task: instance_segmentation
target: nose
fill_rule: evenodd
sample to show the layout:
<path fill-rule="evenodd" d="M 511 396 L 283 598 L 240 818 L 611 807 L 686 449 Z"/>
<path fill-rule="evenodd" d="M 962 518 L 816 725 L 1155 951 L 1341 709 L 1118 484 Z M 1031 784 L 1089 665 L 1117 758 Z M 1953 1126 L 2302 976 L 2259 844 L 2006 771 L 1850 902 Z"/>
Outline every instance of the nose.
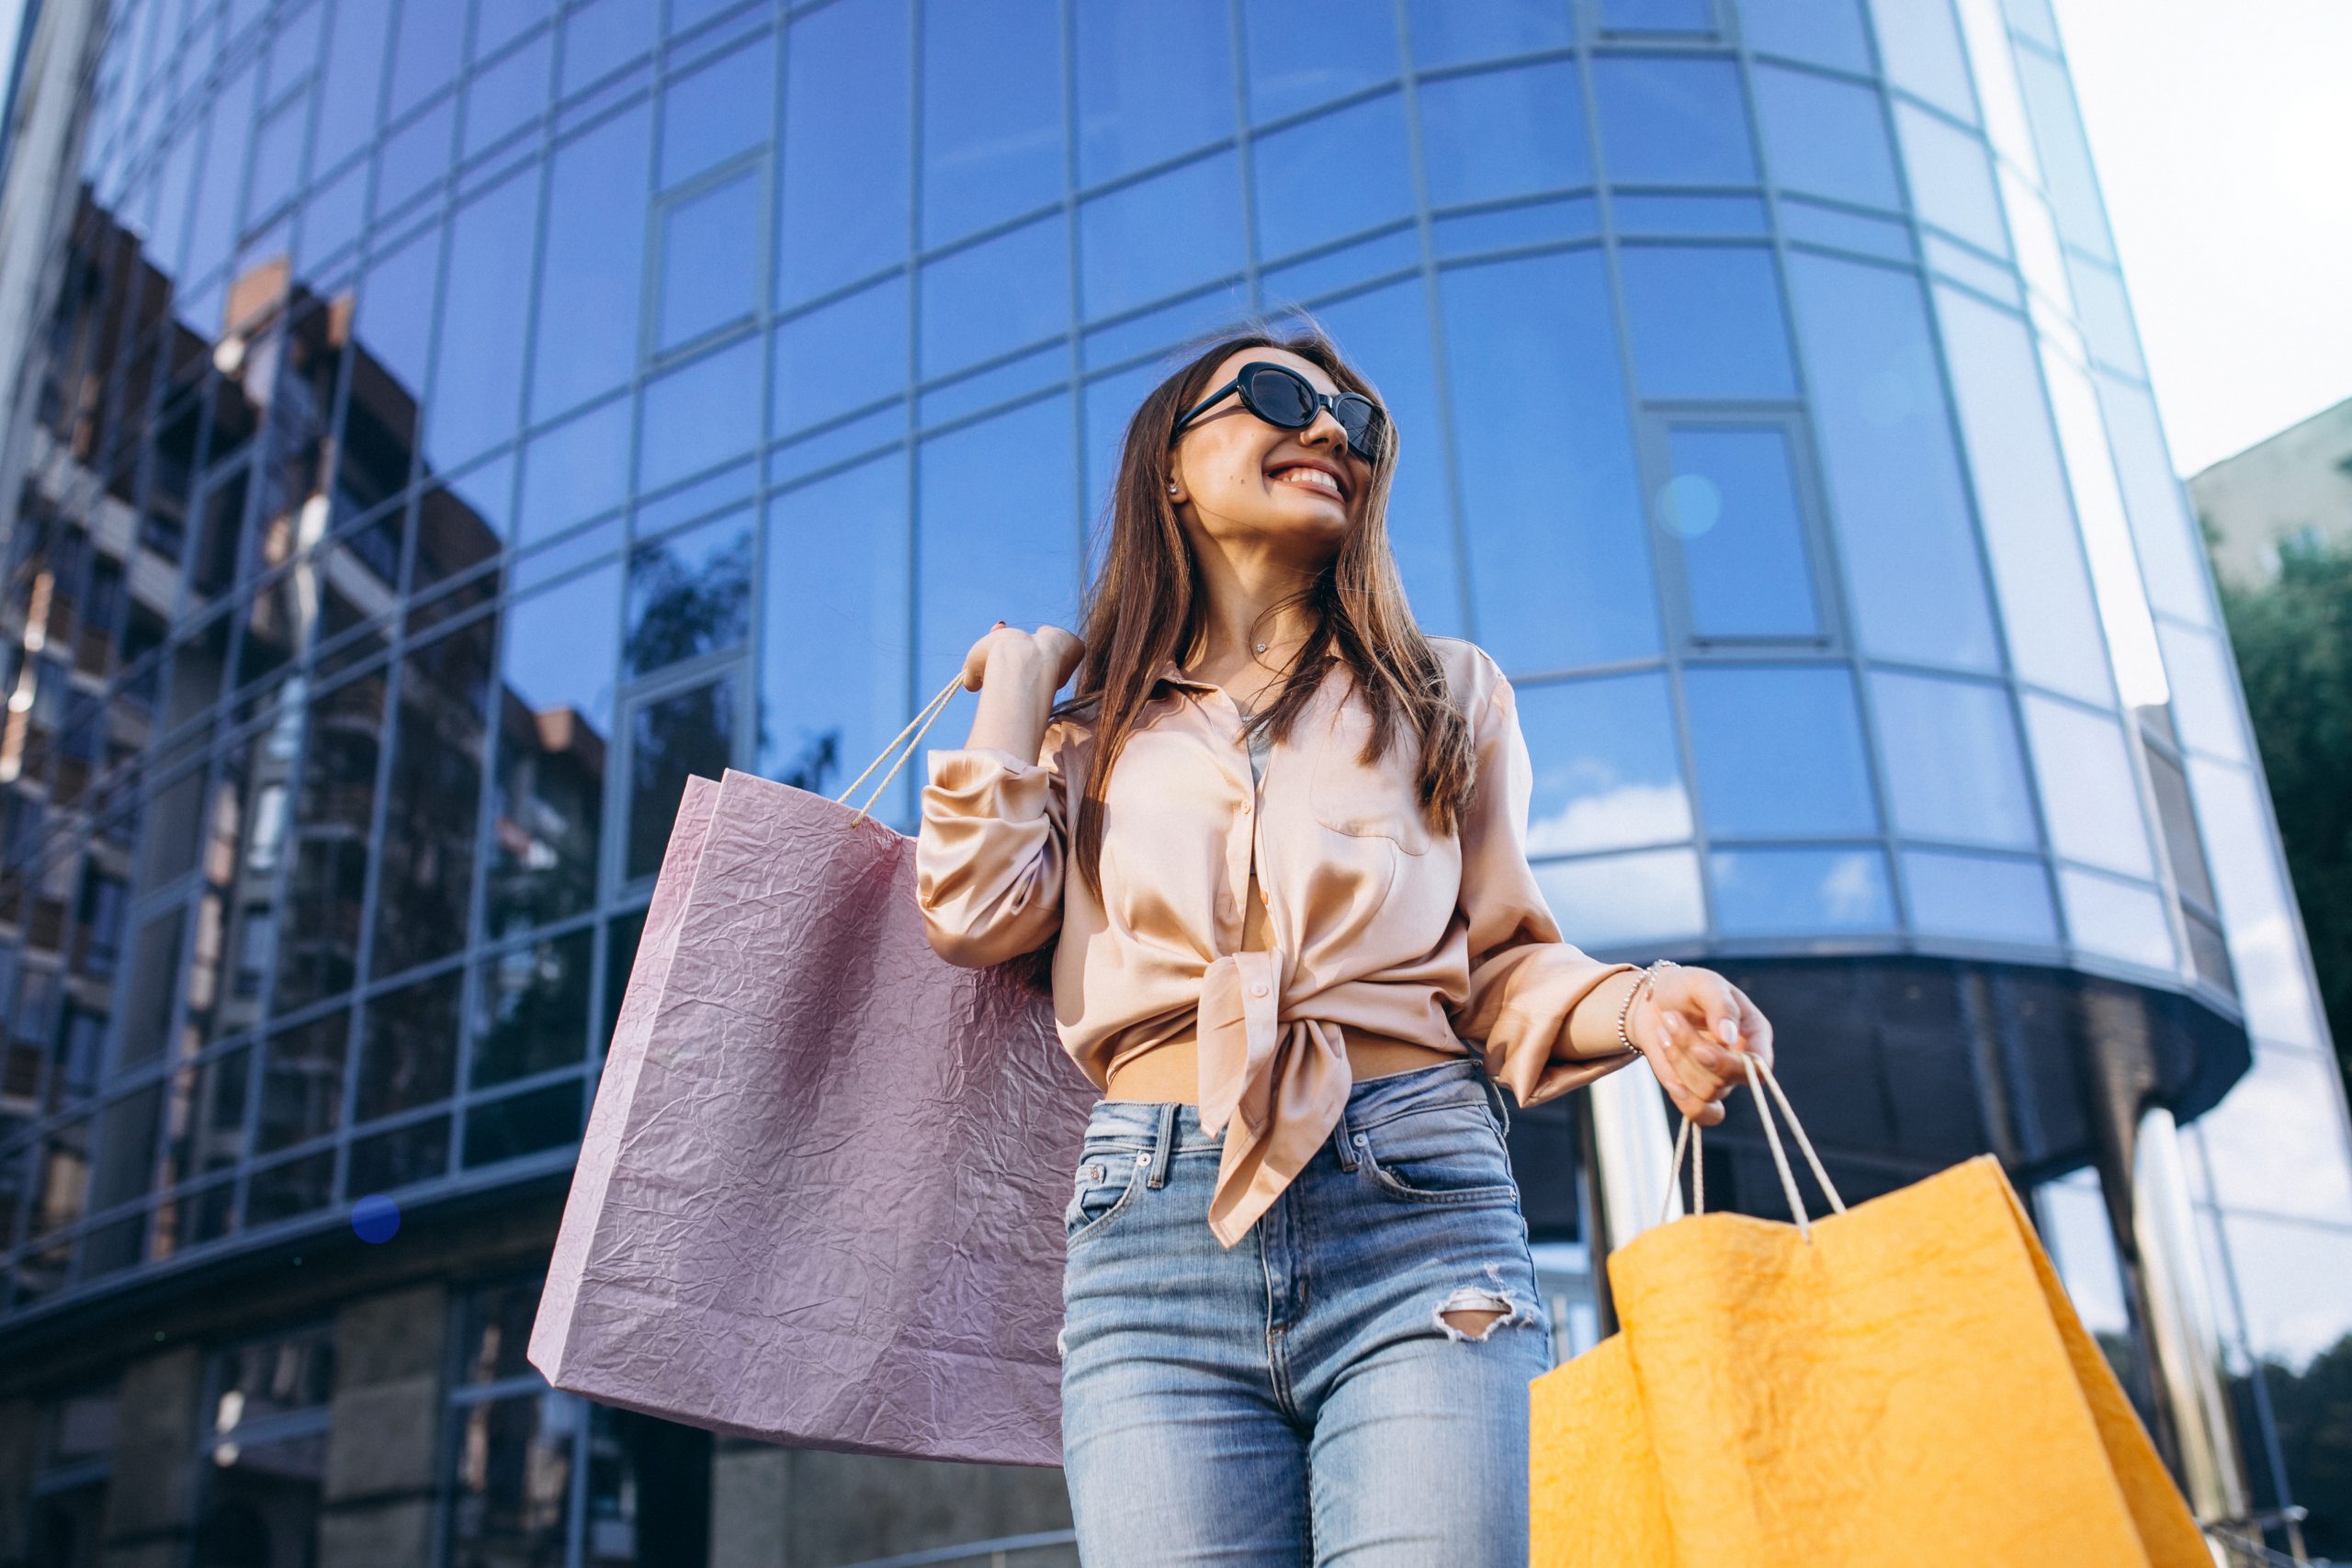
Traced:
<path fill-rule="evenodd" d="M 1345 448 L 1348 439 L 1346 431 L 1329 407 L 1318 407 L 1316 417 L 1306 431 L 1302 433 L 1302 439 L 1319 442 L 1323 445 Z"/>

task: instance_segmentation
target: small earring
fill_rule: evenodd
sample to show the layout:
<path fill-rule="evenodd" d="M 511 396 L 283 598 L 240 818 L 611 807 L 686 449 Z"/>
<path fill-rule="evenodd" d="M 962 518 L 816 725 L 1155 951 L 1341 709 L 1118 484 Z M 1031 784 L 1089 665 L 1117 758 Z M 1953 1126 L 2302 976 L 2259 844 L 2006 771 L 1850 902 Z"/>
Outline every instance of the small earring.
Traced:
<path fill-rule="evenodd" d="M 1178 484 L 1174 481 L 1170 481 L 1168 485 L 1168 490 L 1170 494 L 1174 494 L 1178 491 L 1179 488 Z"/>

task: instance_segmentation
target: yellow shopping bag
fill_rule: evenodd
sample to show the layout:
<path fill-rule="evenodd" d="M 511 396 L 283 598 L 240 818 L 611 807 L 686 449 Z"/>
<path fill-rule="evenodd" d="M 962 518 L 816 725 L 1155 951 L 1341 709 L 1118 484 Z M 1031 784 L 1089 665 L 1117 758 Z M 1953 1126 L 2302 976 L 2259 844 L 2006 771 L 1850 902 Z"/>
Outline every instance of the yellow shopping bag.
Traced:
<path fill-rule="evenodd" d="M 1606 1260 L 1622 1331 L 1531 1384 L 1531 1560 L 1535 1568 L 1891 1568 L 1894 1565 L 1982 1568 L 2212 1568 L 2199 1529 L 2099 1349 L 2079 1322 L 1998 1160 L 1984 1155 L 1847 1211 L 1768 1071 L 1763 1075 L 1838 1213 L 1808 1221 L 1760 1088 L 1758 1107 L 1796 1224 L 1703 1211 L 1643 1234 Z"/>

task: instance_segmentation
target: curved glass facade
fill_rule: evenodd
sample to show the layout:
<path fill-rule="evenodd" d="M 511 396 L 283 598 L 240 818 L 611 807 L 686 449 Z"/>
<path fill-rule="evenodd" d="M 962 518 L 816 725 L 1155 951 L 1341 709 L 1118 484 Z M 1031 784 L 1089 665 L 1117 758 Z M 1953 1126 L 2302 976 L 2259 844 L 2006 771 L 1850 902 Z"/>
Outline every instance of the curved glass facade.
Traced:
<path fill-rule="evenodd" d="M 838 793 L 994 620 L 1072 622 L 1123 422 L 1179 340 L 1240 310 L 1310 310 L 1375 380 L 1404 436 L 1389 526 L 1421 626 L 1478 640 L 1513 676 L 1539 774 L 1530 839 L 1563 928 L 1598 952 L 1855 962 L 1942 959 L 2081 975 L 2168 995 L 2253 1036 L 2253 1073 L 2189 1130 L 2193 1186 L 2234 1357 L 2305 1359 L 2352 1327 L 2352 1155 L 2311 976 L 2200 547 L 2166 454 L 2052 25 L 2040 0 L 1396 0 L 1387 3 L 1019 0 L 126 0 L 97 54 L 63 274 L 15 423 L 0 928 L 12 948 L 0 1120 L 0 1332 L 181 1267 L 334 1230 L 370 1193 L 418 1206 L 567 1168 L 684 777 L 732 766 Z M 2061 1251 L 2098 1192 L 2062 1181 L 2042 1196 Z M 876 812 L 911 830 L 918 770 L 905 770 Z"/>

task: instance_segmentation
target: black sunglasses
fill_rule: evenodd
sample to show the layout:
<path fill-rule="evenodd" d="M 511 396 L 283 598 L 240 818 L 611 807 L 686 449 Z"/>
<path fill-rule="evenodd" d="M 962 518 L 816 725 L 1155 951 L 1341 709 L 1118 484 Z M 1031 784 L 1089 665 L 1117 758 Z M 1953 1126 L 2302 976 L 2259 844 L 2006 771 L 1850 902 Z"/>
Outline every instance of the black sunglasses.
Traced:
<path fill-rule="evenodd" d="M 1227 392 L 1238 389 L 1241 402 L 1253 415 L 1282 429 L 1305 430 L 1313 423 L 1318 410 L 1329 407 L 1346 434 L 1349 447 L 1367 462 L 1376 461 L 1385 419 L 1381 408 L 1370 399 L 1356 393 L 1321 394 L 1296 370 L 1273 362 L 1249 362 L 1240 367 L 1235 378 L 1214 390 L 1177 421 L 1170 436 L 1171 445 L 1190 424 Z"/>

